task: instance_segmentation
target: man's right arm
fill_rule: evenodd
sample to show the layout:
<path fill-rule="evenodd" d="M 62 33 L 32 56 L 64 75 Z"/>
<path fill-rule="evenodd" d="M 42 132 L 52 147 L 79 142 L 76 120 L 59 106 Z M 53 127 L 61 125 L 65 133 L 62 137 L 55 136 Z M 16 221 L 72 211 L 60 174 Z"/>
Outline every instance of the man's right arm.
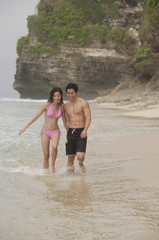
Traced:
<path fill-rule="evenodd" d="M 63 108 L 63 112 L 62 117 L 63 123 L 66 130 L 67 131 L 68 131 L 69 125 L 69 118 L 67 114 L 66 107 L 66 103 Z"/>

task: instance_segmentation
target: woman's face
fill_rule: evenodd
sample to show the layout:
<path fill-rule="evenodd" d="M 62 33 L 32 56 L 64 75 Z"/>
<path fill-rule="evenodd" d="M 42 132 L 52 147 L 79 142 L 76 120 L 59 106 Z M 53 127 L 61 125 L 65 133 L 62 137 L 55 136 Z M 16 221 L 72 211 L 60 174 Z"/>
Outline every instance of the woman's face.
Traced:
<path fill-rule="evenodd" d="M 53 96 L 53 102 L 56 103 L 60 103 L 61 98 L 61 94 L 59 92 L 55 92 Z"/>

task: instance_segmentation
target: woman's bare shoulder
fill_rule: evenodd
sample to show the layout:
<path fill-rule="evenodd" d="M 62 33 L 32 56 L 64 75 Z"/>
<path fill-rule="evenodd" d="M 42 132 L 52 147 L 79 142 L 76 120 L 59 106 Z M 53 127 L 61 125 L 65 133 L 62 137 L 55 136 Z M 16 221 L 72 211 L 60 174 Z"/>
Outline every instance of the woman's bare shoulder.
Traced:
<path fill-rule="evenodd" d="M 46 109 L 50 106 L 50 102 L 48 102 L 42 105 L 42 109 Z"/>

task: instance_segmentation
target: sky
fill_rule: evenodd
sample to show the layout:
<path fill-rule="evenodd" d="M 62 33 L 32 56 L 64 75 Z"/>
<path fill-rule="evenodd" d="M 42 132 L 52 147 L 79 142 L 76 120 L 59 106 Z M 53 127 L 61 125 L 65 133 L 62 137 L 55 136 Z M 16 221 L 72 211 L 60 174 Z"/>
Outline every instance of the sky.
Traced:
<path fill-rule="evenodd" d="M 17 41 L 20 37 L 28 35 L 27 22 L 27 17 L 36 13 L 36 7 L 40 0 L 0 0 L 0 98 L 4 97 L 8 98 L 19 98 L 19 93 L 13 89 L 14 76 L 16 72 L 16 61 L 17 57 L 16 49 Z"/>

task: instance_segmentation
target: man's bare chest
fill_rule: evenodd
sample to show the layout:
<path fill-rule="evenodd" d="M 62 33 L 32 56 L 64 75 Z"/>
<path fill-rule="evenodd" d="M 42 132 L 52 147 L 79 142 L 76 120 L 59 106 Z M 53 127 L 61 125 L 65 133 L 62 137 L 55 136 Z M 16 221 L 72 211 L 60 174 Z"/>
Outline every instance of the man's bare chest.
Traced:
<path fill-rule="evenodd" d="M 83 114 L 83 110 L 82 107 L 80 107 L 76 105 L 72 105 L 68 107 L 68 114 L 70 117 L 74 115 L 75 115 L 79 116 Z"/>

